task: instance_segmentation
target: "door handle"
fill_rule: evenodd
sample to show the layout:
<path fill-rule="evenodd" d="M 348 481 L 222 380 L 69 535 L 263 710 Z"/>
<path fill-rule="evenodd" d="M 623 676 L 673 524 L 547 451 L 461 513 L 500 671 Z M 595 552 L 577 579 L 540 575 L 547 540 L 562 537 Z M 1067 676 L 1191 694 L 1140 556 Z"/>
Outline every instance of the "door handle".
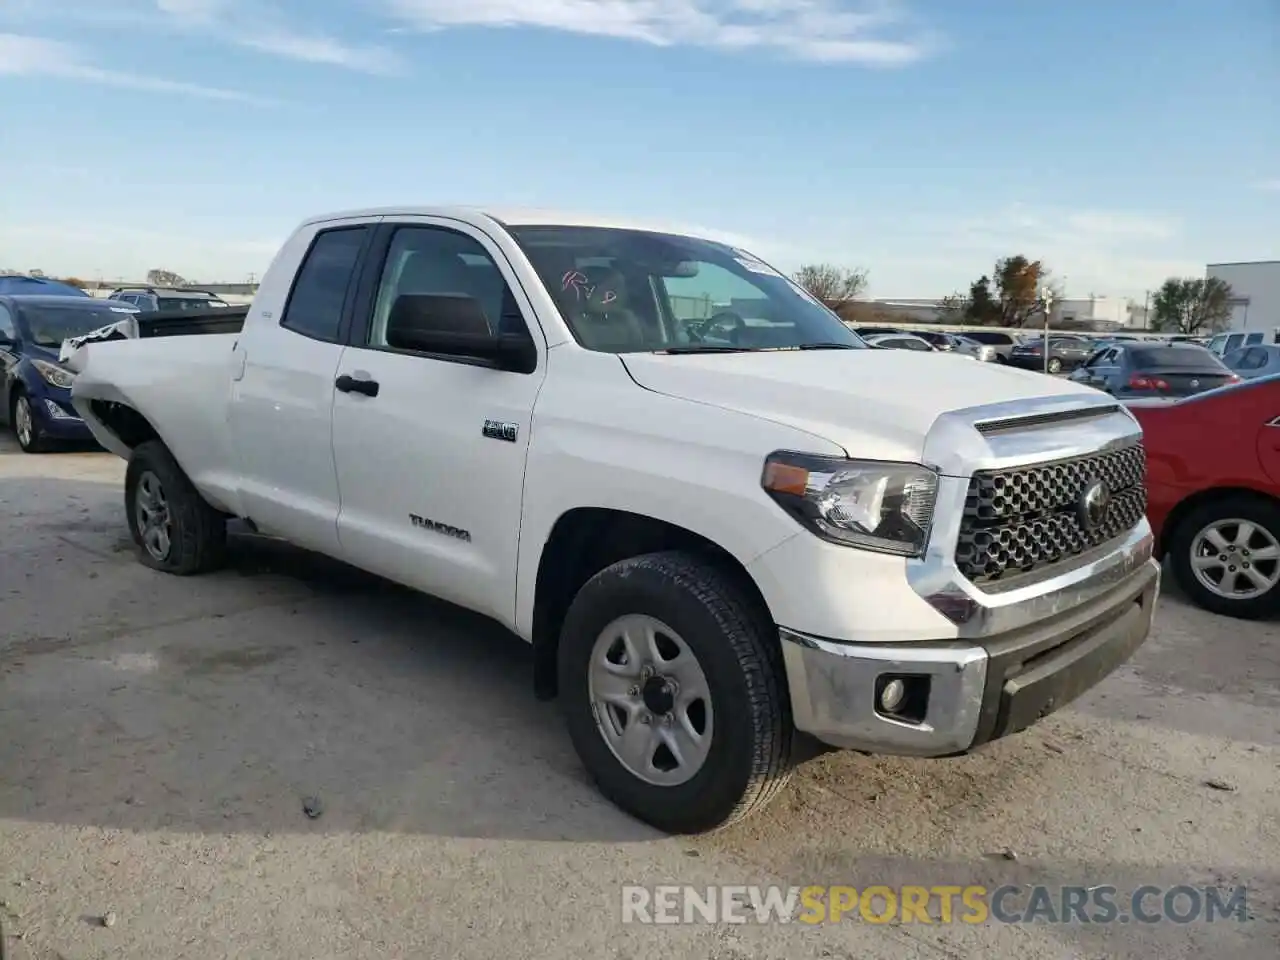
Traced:
<path fill-rule="evenodd" d="M 346 393 L 359 393 L 371 397 L 377 397 L 379 390 L 379 384 L 376 380 L 362 379 L 357 379 L 349 375 L 343 374 L 336 379 L 335 387 L 338 391 Z"/>

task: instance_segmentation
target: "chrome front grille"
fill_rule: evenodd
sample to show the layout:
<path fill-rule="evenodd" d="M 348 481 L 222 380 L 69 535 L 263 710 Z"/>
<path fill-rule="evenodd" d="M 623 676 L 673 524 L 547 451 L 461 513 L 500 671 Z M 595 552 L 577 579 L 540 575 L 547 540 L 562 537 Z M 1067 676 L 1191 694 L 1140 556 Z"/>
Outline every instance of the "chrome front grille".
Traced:
<path fill-rule="evenodd" d="M 1139 441 L 1113 450 L 1014 469 L 975 472 L 970 482 L 954 558 L 961 573 L 973 583 L 1006 582 L 1086 552 L 1124 533 L 1140 522 L 1146 510 L 1145 451 Z M 1105 483 L 1110 503 L 1090 520 L 1081 504 L 1084 493 L 1096 480 Z"/>

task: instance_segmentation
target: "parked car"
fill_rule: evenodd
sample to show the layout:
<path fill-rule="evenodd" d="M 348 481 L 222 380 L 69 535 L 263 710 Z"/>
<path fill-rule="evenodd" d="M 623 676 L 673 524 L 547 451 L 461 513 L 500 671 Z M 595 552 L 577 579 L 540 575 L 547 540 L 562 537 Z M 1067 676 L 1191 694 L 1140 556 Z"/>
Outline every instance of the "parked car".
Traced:
<path fill-rule="evenodd" d="M 133 308 L 83 296 L 0 295 L 0 363 L 3 367 L 3 377 L 0 381 L 0 421 L 11 427 L 23 452 L 41 452 L 57 441 L 91 441 L 94 437 L 72 405 L 70 390 L 73 375 L 57 363 L 63 341 L 117 321 L 135 312 Z"/>
<path fill-rule="evenodd" d="M 1242 379 L 1254 379 L 1260 377 L 1270 376 L 1280 373 L 1280 345 L 1262 344 L 1235 350 L 1224 357 L 1223 363 Z"/>
<path fill-rule="evenodd" d="M 1252 331 L 1248 332 L 1228 332 L 1220 333 L 1210 338 L 1207 343 L 1207 349 L 1220 357 L 1245 347 L 1263 344 L 1267 342 L 1266 335 L 1261 331 Z"/>
<path fill-rule="evenodd" d="M 108 299 L 119 301 L 132 306 L 143 312 L 195 311 L 229 307 L 227 303 L 212 293 L 195 290 L 151 287 L 129 288 L 122 287 L 113 290 Z"/>
<path fill-rule="evenodd" d="M 0 275 L 0 296 L 55 296 L 90 297 L 88 293 L 76 286 L 52 279 L 22 275 Z"/>
<path fill-rule="evenodd" d="M 1147 458 L 1148 516 L 1157 539 L 1157 555 L 1169 559 L 1176 579 L 1190 598 L 1205 609 L 1237 618 L 1260 618 L 1280 613 L 1280 375 L 1252 380 L 1172 402 L 1134 400 L 1128 404 L 1143 426 Z"/>
<path fill-rule="evenodd" d="M 972 331 L 965 333 L 966 337 L 976 342 L 993 348 L 996 362 L 1001 363 L 1007 363 L 1013 348 L 1023 341 L 1020 335 L 1004 331 Z"/>
<path fill-rule="evenodd" d="M 1047 369 L 1049 373 L 1055 374 L 1068 370 L 1073 370 L 1088 359 L 1093 352 L 1090 341 L 1076 337 L 1051 335 L 1049 339 Z M 1008 363 L 1024 369 L 1046 370 L 1044 338 L 1041 337 L 1027 340 L 1013 347 L 1009 355 Z"/>
<path fill-rule="evenodd" d="M 859 326 L 854 330 L 859 336 L 865 338 L 870 336 L 891 334 L 896 335 L 903 334 L 905 331 L 896 328 L 875 326 Z"/>
<path fill-rule="evenodd" d="M 929 343 L 937 350 L 971 357 L 975 359 L 994 360 L 995 356 L 994 348 L 969 340 L 963 336 L 944 331 L 933 331 L 915 330 L 908 333 Z"/>
<path fill-rule="evenodd" d="M 923 352 L 940 352 L 929 341 L 909 333 L 886 334 L 872 334 L 863 338 L 871 346 L 884 349 L 902 349 Z"/>
<path fill-rule="evenodd" d="M 953 335 L 956 342 L 954 352 L 971 356 L 978 360 L 985 362 L 997 362 L 998 354 L 994 346 L 978 342 L 965 335 Z"/>
<path fill-rule="evenodd" d="M 1204 348 L 1190 344 L 1128 343 L 1099 350 L 1071 374 L 1069 378 L 1119 397 L 1142 396 L 1181 397 L 1210 390 L 1239 381 L 1239 377 L 1214 355 Z"/>
<path fill-rule="evenodd" d="M 125 518 L 143 564 L 178 575 L 213 569 L 224 560 L 228 517 L 495 618 L 533 645 L 534 691 L 558 698 L 577 755 L 606 795 L 635 816 L 672 833 L 707 830 L 741 818 L 777 794 L 807 743 L 887 754 L 951 756 L 1027 727 L 1100 681 L 1148 637 L 1160 579 L 1144 510 L 1139 424 L 1096 390 L 986 365 L 918 357 L 913 350 L 871 350 L 837 316 L 748 252 L 660 226 L 655 231 L 470 208 L 386 208 L 306 220 L 275 257 L 238 333 L 67 343 L 75 406 L 107 448 L 126 460 Z M 682 337 L 677 305 L 722 291 L 731 279 L 736 311 L 771 320 L 713 340 Z"/>
<path fill-rule="evenodd" d="M 930 331 L 915 330 L 909 331 L 912 335 L 924 340 L 940 351 L 949 352 L 955 349 L 958 344 L 953 335 L 942 331 Z"/>

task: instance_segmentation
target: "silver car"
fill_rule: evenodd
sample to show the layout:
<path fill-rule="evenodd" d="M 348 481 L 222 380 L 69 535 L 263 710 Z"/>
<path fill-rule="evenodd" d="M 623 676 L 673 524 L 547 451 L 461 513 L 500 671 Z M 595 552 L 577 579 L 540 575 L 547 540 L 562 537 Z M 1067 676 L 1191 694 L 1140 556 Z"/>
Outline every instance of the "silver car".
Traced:
<path fill-rule="evenodd" d="M 952 337 L 957 343 L 954 352 L 971 356 L 975 359 L 985 362 L 995 362 L 999 359 L 996 347 L 988 344 L 982 343 L 963 335 L 957 334 Z"/>
<path fill-rule="evenodd" d="M 1223 363 L 1242 379 L 1251 379 L 1280 374 L 1280 345 L 1262 344 L 1249 346 L 1229 352 L 1223 358 Z"/>
<path fill-rule="evenodd" d="M 883 333 L 864 336 L 864 340 L 873 347 L 883 349 L 903 349 L 924 352 L 951 352 L 960 356 L 966 356 L 973 359 L 971 355 L 955 349 L 948 351 L 942 351 L 925 339 L 910 333 L 903 332 L 895 334 Z"/>

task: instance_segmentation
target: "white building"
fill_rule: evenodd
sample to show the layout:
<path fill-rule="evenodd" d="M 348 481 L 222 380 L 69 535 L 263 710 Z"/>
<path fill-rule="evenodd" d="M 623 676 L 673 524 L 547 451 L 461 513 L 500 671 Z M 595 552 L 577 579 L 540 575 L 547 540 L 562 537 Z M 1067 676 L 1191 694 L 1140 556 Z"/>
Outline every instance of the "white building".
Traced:
<path fill-rule="evenodd" d="M 1235 331 L 1262 331 L 1270 335 L 1280 327 L 1280 260 L 1209 264 L 1206 269 L 1206 278 L 1218 278 L 1230 285 L 1234 294 L 1230 330 Z"/>
<path fill-rule="evenodd" d="M 1087 297 L 1067 297 L 1053 302 L 1053 323 L 1071 323 L 1088 325 L 1092 328 L 1103 329 L 1129 326 L 1131 322 L 1130 302 L 1126 299 L 1106 296 L 1091 296 Z"/>

